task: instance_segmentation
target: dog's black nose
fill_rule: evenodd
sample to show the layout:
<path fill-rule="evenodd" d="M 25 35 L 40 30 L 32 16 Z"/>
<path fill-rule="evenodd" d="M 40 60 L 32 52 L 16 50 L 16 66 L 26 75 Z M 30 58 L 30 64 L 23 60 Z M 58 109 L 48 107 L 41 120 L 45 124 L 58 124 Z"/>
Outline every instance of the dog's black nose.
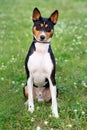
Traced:
<path fill-rule="evenodd" d="M 40 37 L 41 40 L 44 40 L 45 38 L 44 34 L 43 36 L 42 34 Z"/>

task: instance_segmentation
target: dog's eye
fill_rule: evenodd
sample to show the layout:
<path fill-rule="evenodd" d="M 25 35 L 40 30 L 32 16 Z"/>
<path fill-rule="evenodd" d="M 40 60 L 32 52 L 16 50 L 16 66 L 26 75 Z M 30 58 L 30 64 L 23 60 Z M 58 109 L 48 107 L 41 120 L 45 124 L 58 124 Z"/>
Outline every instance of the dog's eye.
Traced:
<path fill-rule="evenodd" d="M 51 31 L 51 27 L 49 26 L 48 26 L 44 28 L 47 30 L 45 31 L 50 32 Z"/>
<path fill-rule="evenodd" d="M 36 28 L 37 30 L 41 30 L 43 26 L 41 25 L 43 24 L 38 23 L 40 24 L 37 24 Z"/>

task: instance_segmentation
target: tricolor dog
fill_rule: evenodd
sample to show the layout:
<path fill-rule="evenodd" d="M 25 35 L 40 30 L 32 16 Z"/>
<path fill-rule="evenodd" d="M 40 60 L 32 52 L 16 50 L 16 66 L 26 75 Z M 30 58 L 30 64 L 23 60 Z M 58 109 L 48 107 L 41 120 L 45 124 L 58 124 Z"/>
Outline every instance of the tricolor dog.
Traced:
<path fill-rule="evenodd" d="M 55 60 L 51 47 L 50 43 L 54 32 L 54 26 L 57 22 L 58 18 L 58 10 L 56 10 L 51 14 L 49 18 L 43 18 L 40 12 L 36 7 L 33 11 L 32 19 L 34 24 L 32 29 L 33 35 L 33 41 L 29 49 L 28 53 L 26 57 L 25 63 L 25 67 L 27 76 L 27 83 L 25 87 L 24 88 L 24 94 L 26 98 L 27 96 L 27 100 L 28 110 L 32 113 L 34 110 L 34 99 L 38 100 L 39 101 L 47 101 L 47 102 L 51 100 L 52 102 L 52 112 L 53 116 L 57 118 L 59 117 L 58 112 L 57 99 L 57 93 L 58 91 L 56 87 L 55 75 L 55 71 L 56 67 Z"/>

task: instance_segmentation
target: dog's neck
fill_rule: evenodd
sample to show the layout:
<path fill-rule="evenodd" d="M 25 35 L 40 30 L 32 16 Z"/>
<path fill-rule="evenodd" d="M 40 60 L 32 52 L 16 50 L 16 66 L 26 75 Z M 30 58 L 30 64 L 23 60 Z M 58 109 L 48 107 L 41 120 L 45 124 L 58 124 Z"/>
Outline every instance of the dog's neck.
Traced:
<path fill-rule="evenodd" d="M 32 41 L 44 44 L 50 44 L 50 41 L 39 41 L 34 38 L 34 40 Z"/>
<path fill-rule="evenodd" d="M 35 44 L 36 52 L 40 53 L 44 53 L 48 52 L 49 47 L 49 43 L 45 43 L 47 44 L 43 43 L 35 42 Z"/>

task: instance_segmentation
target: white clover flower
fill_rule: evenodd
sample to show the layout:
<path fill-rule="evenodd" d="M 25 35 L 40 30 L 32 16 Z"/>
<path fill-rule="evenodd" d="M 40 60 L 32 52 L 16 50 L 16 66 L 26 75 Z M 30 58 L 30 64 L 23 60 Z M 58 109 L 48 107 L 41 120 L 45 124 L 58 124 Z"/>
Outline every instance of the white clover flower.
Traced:
<path fill-rule="evenodd" d="M 1 77 L 1 80 L 4 81 L 4 77 Z"/>
<path fill-rule="evenodd" d="M 87 53 L 87 50 L 84 51 Z"/>
<path fill-rule="evenodd" d="M 86 112 L 82 111 L 82 115 L 86 114 L 84 113 Z"/>
<path fill-rule="evenodd" d="M 70 124 L 66 125 L 71 128 L 72 128 L 72 125 Z"/>
<path fill-rule="evenodd" d="M 82 85 L 85 87 L 87 87 L 86 83 L 84 82 L 86 81 L 82 81 Z"/>
<path fill-rule="evenodd" d="M 50 117 L 52 117 L 51 113 L 49 116 Z"/>
<path fill-rule="evenodd" d="M 14 93 L 16 93 L 20 90 L 18 89 L 14 91 L 16 92 Z"/>
<path fill-rule="evenodd" d="M 48 121 L 44 121 L 44 124 L 47 125 L 48 123 Z"/>
<path fill-rule="evenodd" d="M 39 108 L 41 107 L 37 106 L 37 110 L 41 109 Z"/>
<path fill-rule="evenodd" d="M 83 37 L 81 36 L 77 36 L 77 39 L 81 39 Z"/>
<path fill-rule="evenodd" d="M 31 121 L 32 122 L 36 121 L 35 120 L 32 116 Z"/>
<path fill-rule="evenodd" d="M 50 128 L 50 130 L 53 130 L 53 128 Z"/>
<path fill-rule="evenodd" d="M 74 87 L 77 88 L 77 84 L 78 83 L 74 82 Z"/>
<path fill-rule="evenodd" d="M 74 109 L 75 114 L 77 111 L 77 109 Z"/>
<path fill-rule="evenodd" d="M 15 81 L 12 81 L 12 84 L 15 84 Z"/>
<path fill-rule="evenodd" d="M 20 85 L 24 86 L 26 84 L 23 83 Z"/>
<path fill-rule="evenodd" d="M 68 62 L 67 58 L 66 60 L 63 61 Z"/>
<path fill-rule="evenodd" d="M 12 57 L 12 61 L 16 60 L 14 59 L 16 58 Z"/>
<path fill-rule="evenodd" d="M 74 42 L 77 40 L 73 39 L 73 43 Z"/>
<path fill-rule="evenodd" d="M 77 85 L 76 81 L 75 83 L 74 81 L 74 85 Z"/>
<path fill-rule="evenodd" d="M 37 125 L 36 130 L 41 130 L 40 126 L 38 126 Z"/>

